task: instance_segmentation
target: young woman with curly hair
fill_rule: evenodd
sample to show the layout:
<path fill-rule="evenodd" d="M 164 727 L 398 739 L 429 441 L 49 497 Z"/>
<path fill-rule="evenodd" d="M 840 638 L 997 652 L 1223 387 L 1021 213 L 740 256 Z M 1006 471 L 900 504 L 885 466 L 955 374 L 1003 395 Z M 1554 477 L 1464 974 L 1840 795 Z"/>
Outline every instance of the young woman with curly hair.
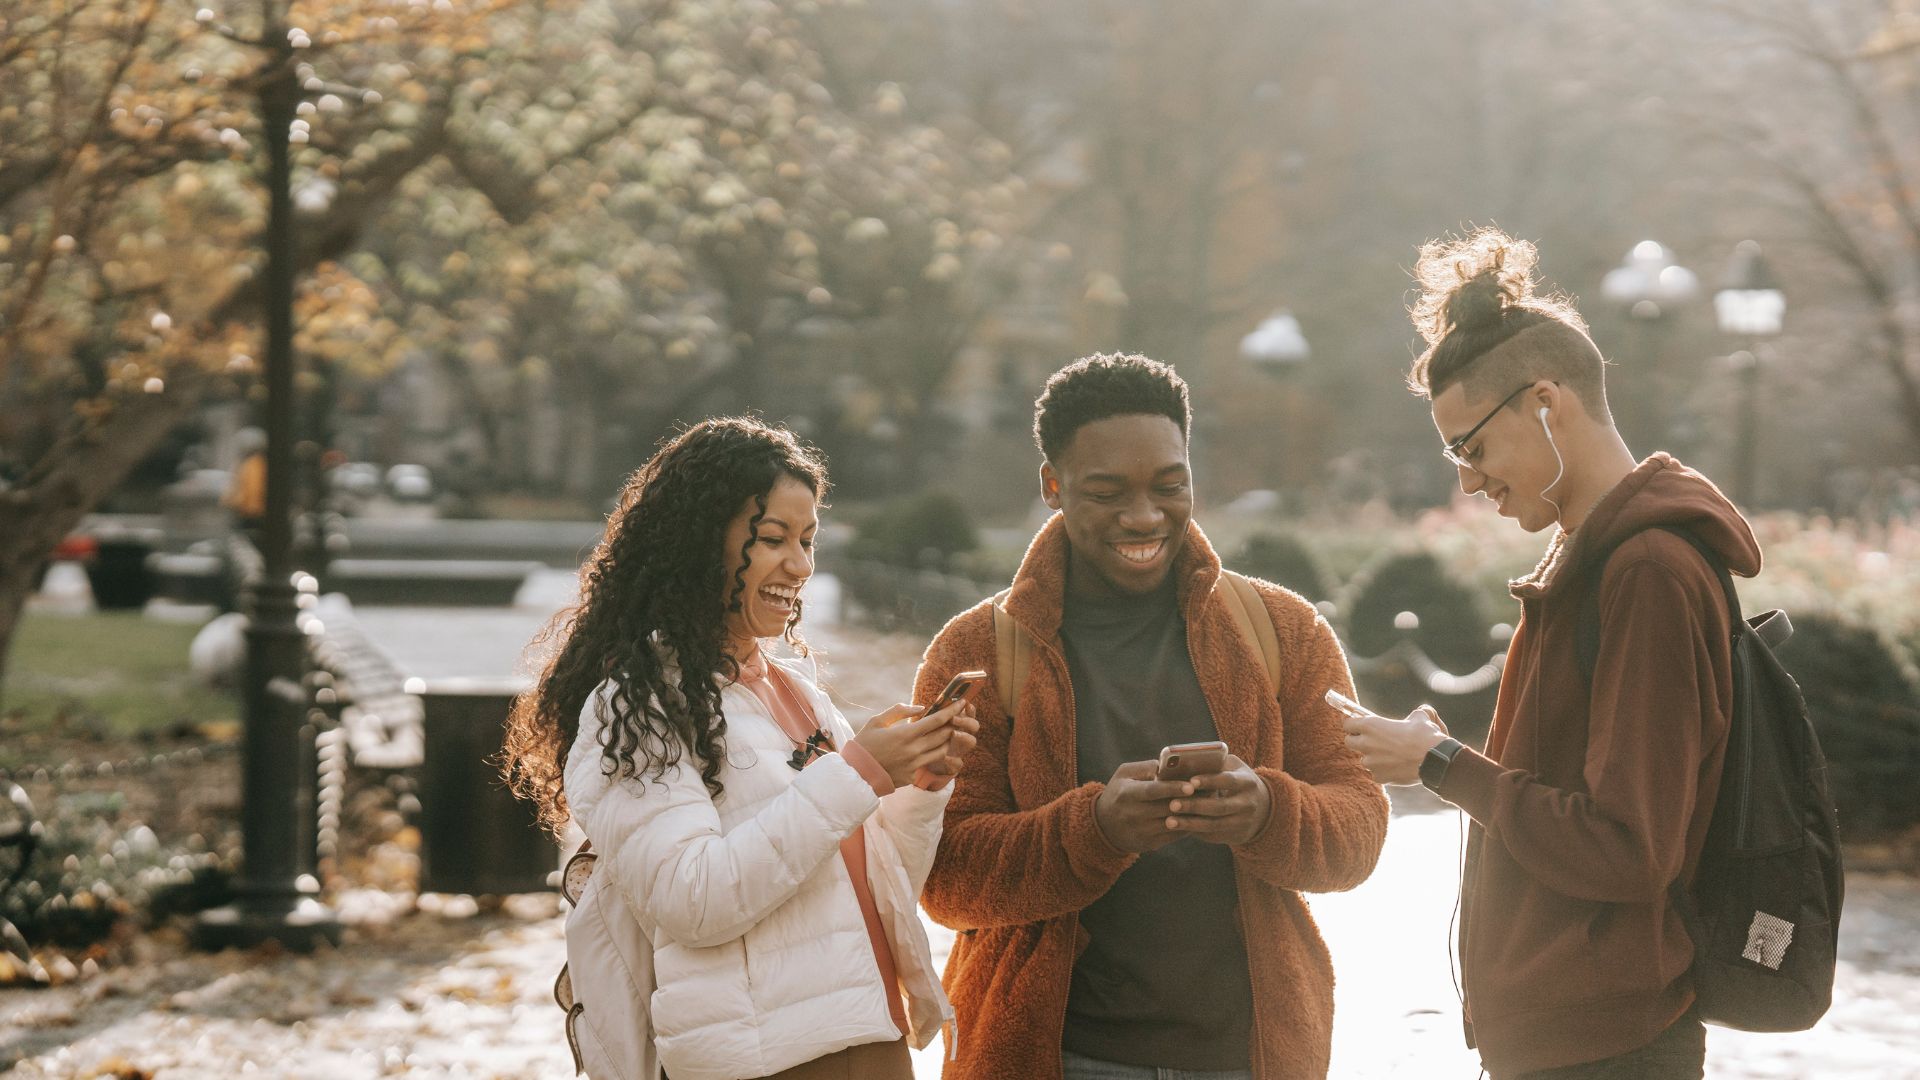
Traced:
<path fill-rule="evenodd" d="M 582 577 L 582 601 L 556 619 L 545 636 L 554 651 L 536 687 L 515 705 L 506 741 L 509 778 L 557 832 L 570 819 L 581 827 L 599 860 L 568 920 L 567 943 L 574 1008 L 567 1023 L 577 1062 L 595 1079 L 737 1080 L 772 1076 L 911 1080 L 908 1042 L 923 1047 L 952 1019 L 915 907 L 940 835 L 949 781 L 978 731 L 969 706 L 951 706 L 931 715 L 897 704 L 856 734 L 817 684 L 812 662 L 768 656 L 761 642 L 780 637 L 807 655 L 797 631 L 826 479 L 820 459 L 786 431 L 749 418 L 705 421 L 674 439 L 632 476 Z"/>

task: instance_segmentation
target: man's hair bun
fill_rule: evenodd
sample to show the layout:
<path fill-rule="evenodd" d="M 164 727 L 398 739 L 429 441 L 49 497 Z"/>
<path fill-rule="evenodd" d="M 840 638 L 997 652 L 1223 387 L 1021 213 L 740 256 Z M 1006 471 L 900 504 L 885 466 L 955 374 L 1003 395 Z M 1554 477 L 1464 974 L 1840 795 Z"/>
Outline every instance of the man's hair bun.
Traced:
<path fill-rule="evenodd" d="M 1422 291 L 1411 312 L 1415 326 L 1429 345 L 1438 342 L 1456 329 L 1473 334 L 1495 328 L 1515 309 L 1533 306 L 1535 287 L 1533 272 L 1539 256 L 1533 243 L 1514 239 L 1496 228 L 1482 228 L 1463 236 L 1433 240 L 1423 245 L 1413 273 Z"/>
<path fill-rule="evenodd" d="M 1479 228 L 1463 236 L 1445 237 L 1423 244 L 1413 272 L 1421 292 L 1409 315 L 1428 346 L 1411 367 L 1408 386 L 1416 393 L 1432 398 L 1476 370 L 1483 380 L 1499 373 L 1498 381 L 1547 378 L 1572 388 L 1591 410 L 1605 412 L 1604 361 L 1587 334 L 1586 325 L 1570 297 L 1554 292 L 1542 293 L 1534 275 L 1539 255 L 1533 243 L 1516 239 L 1495 228 Z M 1525 357 L 1487 367 L 1476 362 L 1524 332 L 1543 325 L 1555 325 L 1560 331 L 1537 339 Z M 1473 393 L 1506 393 L 1510 387 L 1489 388 L 1475 384 Z"/>

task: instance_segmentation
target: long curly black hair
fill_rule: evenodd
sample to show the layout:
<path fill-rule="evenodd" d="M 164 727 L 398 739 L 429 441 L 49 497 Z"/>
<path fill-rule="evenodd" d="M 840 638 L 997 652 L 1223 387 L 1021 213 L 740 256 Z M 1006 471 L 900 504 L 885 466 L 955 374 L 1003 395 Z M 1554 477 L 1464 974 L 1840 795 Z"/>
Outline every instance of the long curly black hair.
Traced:
<path fill-rule="evenodd" d="M 738 664 L 726 651 L 725 615 L 741 609 L 745 566 L 728 578 L 725 536 L 732 519 L 750 499 L 758 505 L 746 543 L 749 547 L 771 490 L 789 476 L 823 499 L 828 485 L 822 459 L 785 429 L 750 418 L 723 418 L 700 422 L 673 439 L 627 480 L 603 538 L 581 571 L 581 600 L 552 619 L 533 644 L 549 656 L 534 688 L 518 698 L 510 714 L 502 758 L 505 778 L 516 793 L 537 803 L 542 822 L 559 835 L 568 818 L 562 778 L 584 707 L 597 686 L 612 681 L 601 741 L 602 771 L 608 776 L 658 779 L 690 749 L 710 794 L 719 797 L 726 725 L 720 709 L 720 688 L 738 675 Z M 802 612 L 797 601 L 782 637 L 804 651 L 797 629 Z M 679 675 L 671 679 L 663 664 L 664 650 L 671 650 Z"/>

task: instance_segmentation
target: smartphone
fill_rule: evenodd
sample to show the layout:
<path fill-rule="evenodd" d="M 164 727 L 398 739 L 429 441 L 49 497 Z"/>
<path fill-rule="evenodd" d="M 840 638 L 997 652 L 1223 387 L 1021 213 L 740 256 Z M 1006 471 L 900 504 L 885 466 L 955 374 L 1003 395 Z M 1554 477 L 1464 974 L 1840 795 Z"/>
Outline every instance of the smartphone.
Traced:
<path fill-rule="evenodd" d="M 1344 714 L 1357 719 L 1364 719 L 1377 715 L 1336 689 L 1329 689 L 1323 697 L 1331 705 Z"/>
<path fill-rule="evenodd" d="M 1223 741 L 1171 744 L 1160 751 L 1157 778 L 1162 781 L 1179 781 L 1225 771 L 1228 747 Z"/>
<path fill-rule="evenodd" d="M 989 675 L 984 671 L 964 671 L 956 674 L 947 685 L 929 706 L 923 716 L 942 710 L 957 700 L 971 702 L 984 689 Z"/>

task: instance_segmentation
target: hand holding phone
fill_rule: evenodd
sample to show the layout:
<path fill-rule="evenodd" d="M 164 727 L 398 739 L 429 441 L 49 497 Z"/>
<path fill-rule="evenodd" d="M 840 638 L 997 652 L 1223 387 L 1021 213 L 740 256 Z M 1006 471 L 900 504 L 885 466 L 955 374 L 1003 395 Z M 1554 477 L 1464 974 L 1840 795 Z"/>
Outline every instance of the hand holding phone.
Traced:
<path fill-rule="evenodd" d="M 942 727 L 950 728 L 947 756 L 943 761 L 918 769 L 913 780 L 915 786 L 936 791 L 958 772 L 966 754 L 977 743 L 978 721 L 971 718 L 958 718 Z M 971 703 L 985 687 L 988 676 L 985 671 L 963 671 L 955 675 L 927 708 L 920 715 L 929 717 L 959 702 L 964 704 Z"/>
<path fill-rule="evenodd" d="M 936 720 L 916 705 L 895 705 L 872 718 L 856 735 L 853 742 L 866 750 L 887 773 L 896 788 L 911 783 L 919 770 L 931 768 L 945 762 L 956 728 L 949 720 Z"/>
<path fill-rule="evenodd" d="M 1178 783 L 1192 790 L 1169 799 L 1164 827 L 1170 832 L 1208 842 L 1231 846 L 1246 843 L 1259 834 L 1271 812 L 1271 796 L 1265 781 L 1243 761 L 1231 753 L 1225 743 L 1216 741 L 1172 745 L 1161 750 L 1157 779 Z"/>

